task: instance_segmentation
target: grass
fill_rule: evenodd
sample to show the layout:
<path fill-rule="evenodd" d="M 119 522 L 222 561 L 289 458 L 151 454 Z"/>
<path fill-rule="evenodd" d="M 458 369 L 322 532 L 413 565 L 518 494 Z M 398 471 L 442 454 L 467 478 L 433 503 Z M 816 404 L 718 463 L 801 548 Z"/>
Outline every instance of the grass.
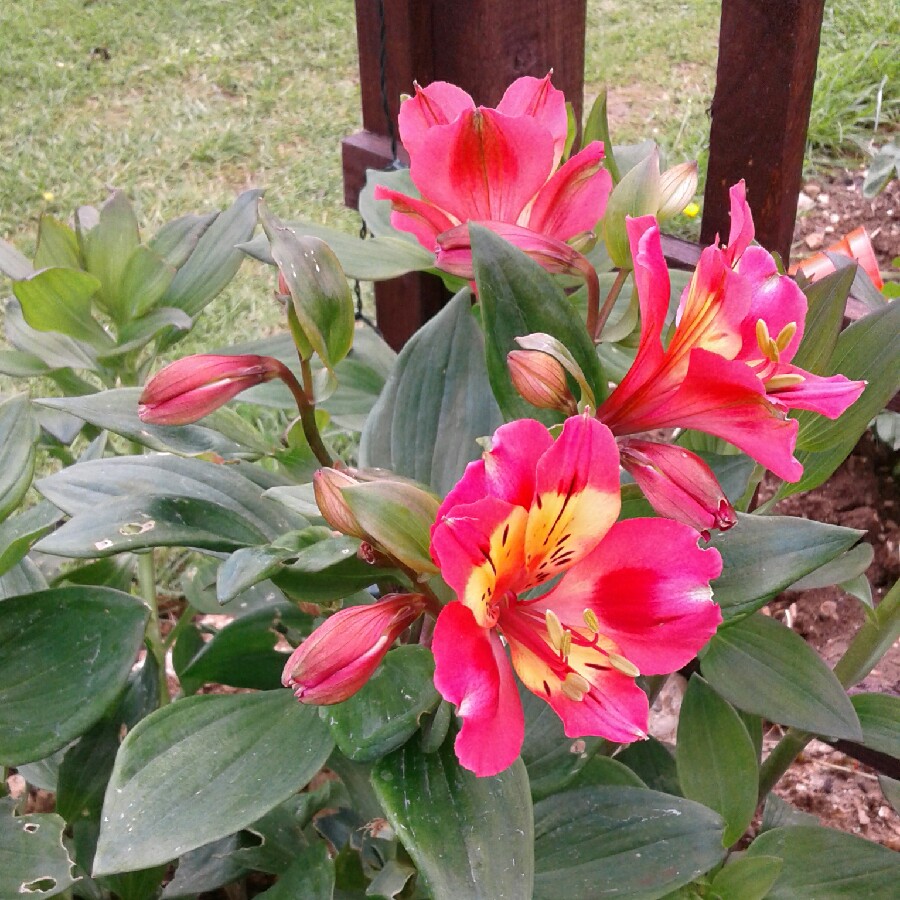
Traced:
<path fill-rule="evenodd" d="M 281 216 L 301 216 L 352 231 L 358 226 L 354 213 L 343 209 L 339 141 L 360 123 L 353 0 L 265 0 L 253 5 L 231 0 L 156 0 L 19 0 L 0 7 L 0 194 L 0 235 L 28 253 L 33 250 L 37 219 L 44 209 L 64 218 L 80 203 L 100 203 L 111 185 L 126 189 L 148 229 L 185 212 L 223 206 L 244 186 L 266 186 L 271 207 Z M 585 90 L 589 103 L 603 82 L 610 84 L 614 136 L 626 142 L 654 136 L 674 161 L 703 155 L 708 126 L 707 112 L 714 86 L 719 0 L 645 0 L 640 6 L 609 0 L 589 0 Z M 890 36 L 900 28 L 900 12 L 883 0 L 840 0 L 828 4 L 810 137 L 810 160 L 817 163 L 844 158 L 872 137 L 876 116 L 882 132 L 897 127 L 900 54 L 891 53 Z M 279 324 L 270 299 L 270 277 L 249 264 L 179 349 L 181 353 L 263 332 Z"/>

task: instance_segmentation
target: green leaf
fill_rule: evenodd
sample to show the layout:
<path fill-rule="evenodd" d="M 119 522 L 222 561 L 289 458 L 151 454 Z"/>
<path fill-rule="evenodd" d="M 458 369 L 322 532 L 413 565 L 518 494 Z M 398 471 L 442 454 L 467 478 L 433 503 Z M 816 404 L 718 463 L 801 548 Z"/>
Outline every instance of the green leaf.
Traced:
<path fill-rule="evenodd" d="M 862 743 L 866 746 L 900 759 L 900 697 L 876 693 L 861 693 L 853 696 L 851 701 L 858 715 L 863 733 Z"/>
<path fill-rule="evenodd" d="M 659 740 L 651 737 L 643 741 L 637 741 L 624 747 L 616 756 L 616 760 L 628 767 L 651 789 L 665 793 L 680 796 L 682 795 L 675 758 L 669 748 Z"/>
<path fill-rule="evenodd" d="M 31 408 L 31 403 L 25 395 L 16 395 L 0 404 L 0 522 L 17 508 L 30 487 L 34 471 L 39 430 Z M 2 554 L 6 555 L 5 547 Z"/>
<path fill-rule="evenodd" d="M 48 585 L 43 575 L 34 563 L 29 557 L 24 557 L 7 572 L 0 577 L 0 600 L 31 593 L 46 589 Z"/>
<path fill-rule="evenodd" d="M 272 255 L 290 291 L 293 309 L 305 337 L 324 365 L 330 370 L 347 355 L 352 345 L 354 330 L 354 307 L 346 277 L 335 254 L 326 243 L 315 237 L 300 236 L 269 213 L 261 199 L 259 205 L 259 218 L 269 240 Z"/>
<path fill-rule="evenodd" d="M 10 299 L 5 306 L 5 323 L 6 335 L 10 343 L 20 351 L 37 358 L 52 370 L 71 368 L 82 369 L 92 369 L 96 368 L 95 350 L 89 346 L 57 332 L 46 332 L 33 328 L 25 321 L 21 306 L 18 301 Z"/>
<path fill-rule="evenodd" d="M 713 583 L 714 599 L 721 606 L 724 619 L 731 620 L 742 617 L 759 608 L 780 592 L 842 554 L 859 541 L 865 532 L 796 517 L 747 515 L 738 513 L 738 525 L 727 531 L 715 533 L 710 544 L 721 553 L 723 560 L 723 574 Z"/>
<path fill-rule="evenodd" d="M 221 409 L 204 418 L 204 425 L 160 426 L 144 423 L 138 418 L 137 407 L 142 388 L 119 388 L 81 397 L 41 398 L 33 402 L 40 405 L 70 413 L 91 424 L 127 438 L 153 450 L 190 455 L 214 453 L 227 459 L 250 455 L 261 448 L 247 442 L 249 436 L 241 434 L 233 439 L 228 436 L 234 413 L 226 409 Z"/>
<path fill-rule="evenodd" d="M 70 587 L 50 590 L 9 598 L 0 603 L 0 647 L 6 647 L 0 657 L 0 761 L 7 766 L 41 759 L 69 743 L 100 718 L 124 686 L 143 639 L 144 626 L 150 612 L 138 598 L 105 588 Z"/>
<path fill-rule="evenodd" d="M 745 857 L 733 858 L 715 875 L 710 886 L 709 895 L 714 900 L 763 900 L 767 897 L 772 886 L 777 879 L 782 869 L 782 862 L 778 857 L 760 855 L 753 857 Z"/>
<path fill-rule="evenodd" d="M 600 738 L 590 737 L 576 739 L 566 738 L 561 720 L 549 705 L 523 687 L 519 692 L 525 717 L 525 735 L 521 755 L 527 770 L 533 799 L 537 800 L 556 792 L 567 786 L 583 768 L 600 742 Z"/>
<path fill-rule="evenodd" d="M 439 496 L 444 496 L 462 475 L 466 465 L 481 454 L 476 438 L 492 433 L 502 422 L 499 410 L 491 395 L 483 355 L 483 337 L 470 311 L 471 294 L 463 289 L 442 311 L 419 330 L 405 346 L 388 381 L 363 430 L 360 448 L 360 461 L 362 466 L 387 468 L 431 487 Z"/>
<path fill-rule="evenodd" d="M 50 503 L 40 502 L 22 511 L 0 524 L 0 576 L 6 573 L 24 557 L 35 542 L 50 531 L 63 518 L 63 513 Z"/>
<path fill-rule="evenodd" d="M 107 874 L 157 865 L 249 825 L 306 785 L 326 760 L 334 744 L 315 709 L 298 704 L 289 691 L 281 690 L 255 694 L 207 695 L 184 699 L 166 706 L 140 722 L 123 740 L 105 799 L 101 832 L 94 864 L 94 874 Z"/>
<path fill-rule="evenodd" d="M 847 268 L 835 272 L 807 286 L 804 291 L 808 302 L 808 310 L 804 327 L 803 338 L 792 361 L 793 365 L 817 374 L 825 373 L 840 332 L 844 311 L 853 280 L 854 268 Z"/>
<path fill-rule="evenodd" d="M 717 811 L 726 823 L 723 844 L 727 848 L 739 839 L 750 823 L 757 805 L 758 771 L 755 747 L 740 717 L 702 678 L 695 674 L 691 677 L 682 703 L 678 726 L 676 757 L 679 780 L 685 796 Z"/>
<path fill-rule="evenodd" d="M 0 802 L 0 897 L 11 898 L 26 896 L 36 898 L 50 898 L 67 890 L 77 881 L 72 876 L 73 863 L 63 843 L 64 820 L 56 814 L 36 814 L 17 816 L 12 815 L 13 802 L 3 798 Z"/>
<path fill-rule="evenodd" d="M 163 307 L 154 310 L 140 318 L 131 320 L 120 328 L 116 346 L 97 354 L 100 361 L 107 362 L 136 350 L 141 349 L 162 331 L 167 328 L 173 328 L 180 331 L 187 331 L 193 326 L 193 320 L 184 312 L 175 308 Z"/>
<path fill-rule="evenodd" d="M 582 141 L 582 148 L 594 141 L 602 141 L 606 152 L 605 157 L 606 167 L 612 176 L 614 185 L 618 183 L 621 176 L 617 165 L 609 129 L 607 109 L 607 89 L 604 85 L 594 102 L 585 123 Z"/>
<path fill-rule="evenodd" d="M 415 864 L 435 900 L 531 898 L 533 875 L 533 818 L 526 771 L 520 759 L 498 776 L 479 778 L 459 766 L 451 742 L 446 741 L 438 752 L 425 755 L 413 741 L 378 762 L 372 770 L 372 784 L 388 819 Z"/>
<path fill-rule="evenodd" d="M 23 280 L 34 274 L 35 268 L 29 260 L 12 245 L 0 239 L 0 271 L 12 280 Z"/>
<path fill-rule="evenodd" d="M 723 858 L 722 823 L 717 813 L 692 801 L 640 788 L 624 787 L 594 787 L 575 792 L 567 792 L 548 797 L 535 805 L 535 900 L 594 900 L 605 896 L 648 899 L 662 897 L 715 866 Z"/>
<path fill-rule="evenodd" d="M 175 219 L 163 225 L 148 243 L 148 247 L 168 264 L 176 269 L 182 267 L 195 249 L 199 240 L 221 213 L 217 211 L 205 214 L 188 214 Z"/>
<path fill-rule="evenodd" d="M 418 729 L 421 716 L 435 708 L 440 699 L 433 684 L 434 662 L 431 652 L 427 648 L 416 646 L 401 646 L 389 652 L 375 673 L 358 693 L 341 704 L 320 708 L 321 717 L 329 724 L 339 750 L 350 759 L 359 762 L 372 762 L 401 747 Z"/>
<path fill-rule="evenodd" d="M 146 246 L 139 246 L 134 249 L 129 258 L 122 274 L 120 292 L 126 321 L 143 316 L 155 308 L 170 286 L 176 274 L 176 268 L 163 260 L 163 258 Z"/>
<path fill-rule="evenodd" d="M 100 210 L 98 224 L 82 234 L 85 268 L 100 282 L 99 299 L 110 316 L 117 322 L 124 322 L 129 318 L 127 300 L 123 295 L 123 276 L 130 257 L 140 244 L 138 224 L 134 211 L 125 193 L 115 189 Z"/>
<path fill-rule="evenodd" d="M 243 192 L 231 207 L 220 213 L 204 231 L 186 262 L 181 266 L 159 303 L 163 306 L 177 307 L 193 318 L 231 281 L 238 270 L 244 255 L 235 246 L 250 239 L 256 226 L 256 206 L 262 191 L 254 189 Z"/>
<path fill-rule="evenodd" d="M 777 621 L 759 613 L 720 629 L 710 642 L 701 662 L 703 675 L 720 695 L 739 708 L 762 716 L 773 722 L 789 725 L 832 737 L 858 741 L 862 739 L 862 733 L 856 713 L 841 684 L 820 657 L 795 633 Z"/>
<path fill-rule="evenodd" d="M 890 303 L 880 310 L 871 313 L 853 323 L 840 333 L 828 366 L 828 373 L 840 373 L 851 379 L 868 381 L 861 397 L 836 421 L 808 412 L 799 413 L 800 426 L 796 457 L 804 466 L 804 473 L 799 482 L 782 484 L 773 500 L 777 500 L 799 492 L 813 489 L 826 481 L 849 454 L 870 422 L 887 404 L 900 387 L 900 367 L 895 363 L 900 355 L 900 304 Z"/>
<path fill-rule="evenodd" d="M 863 542 L 854 546 L 846 552 L 820 567 L 791 585 L 788 589 L 794 591 L 810 590 L 844 583 L 859 576 L 868 569 L 874 559 L 874 549 L 871 544 Z"/>
<path fill-rule="evenodd" d="M 567 790 L 574 791 L 599 786 L 623 786 L 645 788 L 647 787 L 640 777 L 627 766 L 616 759 L 605 756 L 598 755 L 589 759 L 566 786 Z"/>
<path fill-rule="evenodd" d="M 258 900 L 296 900 L 301 897 L 305 900 L 329 900 L 333 897 L 335 881 L 335 864 L 331 859 L 324 843 L 318 842 L 299 852 L 291 866 L 280 875 L 275 886 L 258 895 Z"/>
<path fill-rule="evenodd" d="M 21 305 L 25 321 L 34 329 L 44 332 L 57 332 L 99 347 L 109 347 L 113 341 L 91 314 L 92 301 L 100 283 L 92 275 L 76 269 L 52 268 L 42 270 L 26 280 L 14 282 L 13 291 Z"/>
<path fill-rule="evenodd" d="M 420 248 L 422 248 L 415 236 L 408 232 L 397 230 L 391 223 L 392 205 L 390 200 L 376 200 L 374 194 L 376 186 L 383 186 L 417 200 L 422 196 L 412 180 L 409 168 L 403 168 L 385 170 L 367 169 L 366 174 L 366 183 L 360 193 L 358 207 L 360 215 L 365 221 L 367 229 L 376 237 L 389 236 L 395 237 Z"/>
<path fill-rule="evenodd" d="M 400 562 L 418 572 L 438 573 L 430 554 L 430 529 L 434 525 L 440 503 L 433 495 L 414 485 L 397 481 L 377 480 L 341 489 L 341 493 L 363 530 Z"/>
<path fill-rule="evenodd" d="M 774 856 L 783 860 L 782 869 L 766 900 L 819 900 L 826 897 L 830 900 L 858 900 L 864 898 L 890 900 L 896 895 L 896 888 L 900 874 L 900 855 L 883 846 L 843 832 L 819 827 L 790 827 L 774 829 L 759 836 L 748 848 L 745 857 Z"/>
<path fill-rule="evenodd" d="M 78 242 L 74 230 L 47 213 L 41 216 L 38 229 L 37 248 L 34 259 L 34 269 L 57 267 L 73 269 L 83 269 Z"/>
<path fill-rule="evenodd" d="M 197 894 L 214 891 L 248 874 L 249 868 L 245 863 L 236 858 L 236 854 L 246 845 L 248 837 L 243 831 L 210 843 L 180 856 L 173 880 L 167 884 L 162 894 L 163 900 L 182 897 L 194 898 Z"/>
<path fill-rule="evenodd" d="M 892 141 L 881 147 L 874 155 L 869 165 L 863 184 L 863 196 L 867 199 L 871 199 L 884 190 L 891 180 L 900 176 L 900 145 Z"/>
<path fill-rule="evenodd" d="M 597 354 L 585 326 L 553 278 L 525 254 L 488 229 L 472 224 L 470 228 L 474 270 L 483 313 L 487 369 L 493 391 L 507 419 L 535 415 L 534 408 L 523 400 L 513 386 L 508 371 L 506 353 L 518 348 L 515 337 L 538 332 L 548 334 L 558 340 L 570 351 L 598 402 L 606 395 L 606 384 Z"/>
<path fill-rule="evenodd" d="M 661 200 L 659 155 L 654 146 L 654 150 L 625 173 L 610 195 L 603 218 L 603 235 L 609 255 L 616 267 L 632 269 L 631 255 L 625 225 L 626 216 L 634 217 L 656 214 Z"/>

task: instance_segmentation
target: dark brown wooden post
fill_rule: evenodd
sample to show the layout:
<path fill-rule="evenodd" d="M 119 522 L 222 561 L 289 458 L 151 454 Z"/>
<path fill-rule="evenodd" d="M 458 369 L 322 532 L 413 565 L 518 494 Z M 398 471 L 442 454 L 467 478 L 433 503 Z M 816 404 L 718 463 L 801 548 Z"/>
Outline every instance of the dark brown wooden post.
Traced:
<path fill-rule="evenodd" d="M 553 68 L 555 84 L 574 105 L 579 122 L 582 114 L 586 0 L 382 0 L 356 0 L 356 11 L 364 130 L 342 141 L 345 203 L 355 208 L 367 168 L 384 168 L 392 164 L 391 129 L 383 107 L 382 73 L 391 121 L 395 126 L 401 93 L 411 93 L 414 80 L 424 85 L 438 79 L 453 82 L 468 91 L 479 104 L 494 107 L 511 81 L 522 75 L 542 76 Z M 416 274 L 375 285 L 377 321 L 387 342 L 397 348 L 445 302 L 446 294 L 440 281 L 432 276 Z M 399 158 L 406 161 L 402 147 L 397 148 Z M 384 29 L 384 53 L 382 57 L 382 22 Z"/>
<path fill-rule="evenodd" d="M 709 158 L 701 242 L 710 244 L 718 233 L 725 240 L 729 231 L 728 187 L 741 178 L 746 178 L 748 199 L 754 215 L 757 240 L 768 249 L 778 251 L 787 265 L 796 213 L 825 0 L 723 0 L 716 85 L 713 103 Z"/>

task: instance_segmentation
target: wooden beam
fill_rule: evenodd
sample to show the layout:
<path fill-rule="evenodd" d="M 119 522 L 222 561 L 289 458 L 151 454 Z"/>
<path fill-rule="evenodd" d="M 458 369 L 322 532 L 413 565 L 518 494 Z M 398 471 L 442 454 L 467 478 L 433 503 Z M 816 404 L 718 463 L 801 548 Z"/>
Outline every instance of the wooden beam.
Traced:
<path fill-rule="evenodd" d="M 743 177 L 747 183 L 747 194 L 756 225 L 756 238 L 765 248 L 778 252 L 788 264 L 799 193 L 825 0 L 723 0 L 716 87 L 711 111 L 712 121 L 701 243 L 711 243 L 717 234 L 724 240 L 729 232 L 728 188 Z"/>

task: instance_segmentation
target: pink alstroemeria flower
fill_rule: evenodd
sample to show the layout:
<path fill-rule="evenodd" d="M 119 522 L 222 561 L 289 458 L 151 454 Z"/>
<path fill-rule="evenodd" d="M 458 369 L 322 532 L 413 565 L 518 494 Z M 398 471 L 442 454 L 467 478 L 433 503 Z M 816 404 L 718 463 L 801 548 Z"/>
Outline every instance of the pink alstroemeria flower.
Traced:
<path fill-rule="evenodd" d="M 794 281 L 778 273 L 773 257 L 761 247 L 749 245 L 755 232 L 742 181 L 731 189 L 731 231 L 728 247 L 709 246 L 703 250 L 696 272 L 681 299 L 674 334 L 664 350 L 661 338 L 669 295 L 669 278 L 662 252 L 658 225 L 652 216 L 627 221 L 641 311 L 641 332 L 636 360 L 624 378 L 598 410 L 597 415 L 618 437 L 674 426 L 696 429 L 726 439 L 788 482 L 800 479 L 803 465 L 793 456 L 799 423 L 786 415 L 790 409 L 811 410 L 835 419 L 860 396 L 866 384 L 837 375 L 823 378 L 791 364 L 802 338 L 807 310 L 806 298 Z"/>
<path fill-rule="evenodd" d="M 693 658 L 722 621 L 709 584 L 722 570 L 717 551 L 699 549 L 697 532 L 681 523 L 659 519 L 616 521 L 620 508 L 618 449 L 607 427 L 585 415 L 568 418 L 556 442 L 540 422 L 525 419 L 504 425 L 494 434 L 493 449 L 471 464 L 441 506 L 432 534 L 431 554 L 458 598 L 442 608 L 434 630 L 435 684 L 444 698 L 457 705 L 463 723 L 454 745 L 461 764 L 479 775 L 494 775 L 509 766 L 519 754 L 524 732 L 524 717 L 512 670 L 533 693 L 547 701 L 563 721 L 567 736 L 599 735 L 623 743 L 646 737 L 648 698 L 634 680 L 638 674 L 671 673 Z M 528 594 L 560 574 L 560 581 L 539 598 Z"/>
<path fill-rule="evenodd" d="M 497 108 L 476 107 L 470 95 L 452 84 L 437 81 L 422 89 L 416 84 L 416 94 L 401 105 L 399 116 L 400 137 L 410 156 L 410 175 L 421 196 L 421 200 L 378 185 L 374 197 L 391 201 L 393 227 L 412 233 L 426 249 L 437 253 L 437 265 L 443 268 L 443 256 L 447 255 L 447 270 L 471 278 L 471 252 L 465 225 L 473 220 L 493 229 L 543 263 L 549 256 L 567 257 L 566 241 L 593 228 L 603 215 L 612 183 L 610 174 L 600 166 L 604 155 L 602 142 L 592 142 L 559 168 L 568 132 L 564 94 L 552 86 L 549 74 L 545 78 L 521 77 L 506 90 Z M 450 246 L 444 247 L 438 236 L 453 230 Z M 536 248 L 535 234 L 544 238 Z"/>

